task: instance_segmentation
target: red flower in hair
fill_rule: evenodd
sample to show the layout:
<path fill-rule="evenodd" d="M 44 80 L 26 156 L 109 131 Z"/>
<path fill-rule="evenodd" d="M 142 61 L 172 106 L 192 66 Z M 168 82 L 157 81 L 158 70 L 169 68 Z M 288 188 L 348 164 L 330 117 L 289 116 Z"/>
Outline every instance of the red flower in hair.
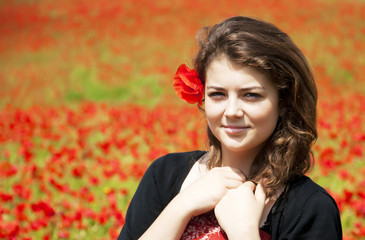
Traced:
<path fill-rule="evenodd" d="M 194 69 L 189 69 L 185 64 L 181 64 L 178 68 L 174 78 L 174 82 L 173 85 L 176 92 L 179 97 L 185 101 L 192 104 L 195 103 L 199 103 L 197 104 L 201 106 L 204 93 L 204 87 L 197 73 Z"/>

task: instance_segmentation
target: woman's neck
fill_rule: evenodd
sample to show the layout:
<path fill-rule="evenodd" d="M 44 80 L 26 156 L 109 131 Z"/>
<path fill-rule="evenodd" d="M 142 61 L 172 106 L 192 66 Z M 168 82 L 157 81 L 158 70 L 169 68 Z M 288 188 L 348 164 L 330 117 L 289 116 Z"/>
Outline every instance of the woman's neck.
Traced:
<path fill-rule="evenodd" d="M 222 166 L 228 166 L 238 168 L 245 173 L 247 177 L 248 175 L 249 177 L 252 164 L 259 152 L 255 151 L 249 151 L 242 153 L 243 152 L 238 152 L 227 150 L 229 149 L 222 148 Z"/>

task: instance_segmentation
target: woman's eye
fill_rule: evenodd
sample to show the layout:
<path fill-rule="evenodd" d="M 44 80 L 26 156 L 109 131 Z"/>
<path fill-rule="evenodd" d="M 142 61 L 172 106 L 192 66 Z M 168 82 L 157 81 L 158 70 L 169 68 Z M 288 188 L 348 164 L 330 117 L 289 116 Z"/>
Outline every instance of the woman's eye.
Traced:
<path fill-rule="evenodd" d="M 247 98 L 252 99 L 256 99 L 261 98 L 261 95 L 260 95 L 256 93 L 248 93 L 244 94 L 244 97 Z"/>
<path fill-rule="evenodd" d="M 211 92 L 213 93 L 209 93 L 208 96 L 211 98 L 220 98 L 225 96 L 224 93 L 220 92 Z"/>

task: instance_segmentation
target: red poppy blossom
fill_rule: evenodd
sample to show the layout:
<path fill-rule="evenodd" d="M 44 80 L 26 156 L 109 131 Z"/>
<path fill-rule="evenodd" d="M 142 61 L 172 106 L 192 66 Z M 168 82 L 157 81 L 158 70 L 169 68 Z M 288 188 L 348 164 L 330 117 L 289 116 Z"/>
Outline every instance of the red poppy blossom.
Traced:
<path fill-rule="evenodd" d="M 9 194 L 5 193 L 1 193 L 0 191 L 0 200 L 4 201 L 2 202 L 12 201 L 13 200 L 13 196 Z"/>
<path fill-rule="evenodd" d="M 42 211 L 46 217 L 51 217 L 55 215 L 55 212 L 53 208 L 45 202 L 44 201 L 40 201 L 40 202 L 32 204 L 31 205 L 31 209 L 35 212 L 36 212 Z"/>
<path fill-rule="evenodd" d="M 185 64 L 181 64 L 183 65 L 180 65 L 175 75 L 173 85 L 176 92 L 179 97 L 185 101 L 192 104 L 197 103 L 201 106 L 204 93 L 204 87 L 197 73 L 194 69 L 189 69 Z"/>

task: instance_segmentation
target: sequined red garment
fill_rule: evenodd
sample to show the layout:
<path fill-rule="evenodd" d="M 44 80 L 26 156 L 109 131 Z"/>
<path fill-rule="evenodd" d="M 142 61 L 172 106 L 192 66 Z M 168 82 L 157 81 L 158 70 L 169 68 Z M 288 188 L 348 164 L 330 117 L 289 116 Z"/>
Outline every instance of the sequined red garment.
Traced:
<path fill-rule="evenodd" d="M 228 240 L 228 238 L 224 231 L 220 227 L 216 218 L 213 212 L 209 212 L 192 218 L 188 224 L 180 240 Z M 272 240 L 269 234 L 261 230 L 260 229 L 260 234 L 261 240 Z"/>

